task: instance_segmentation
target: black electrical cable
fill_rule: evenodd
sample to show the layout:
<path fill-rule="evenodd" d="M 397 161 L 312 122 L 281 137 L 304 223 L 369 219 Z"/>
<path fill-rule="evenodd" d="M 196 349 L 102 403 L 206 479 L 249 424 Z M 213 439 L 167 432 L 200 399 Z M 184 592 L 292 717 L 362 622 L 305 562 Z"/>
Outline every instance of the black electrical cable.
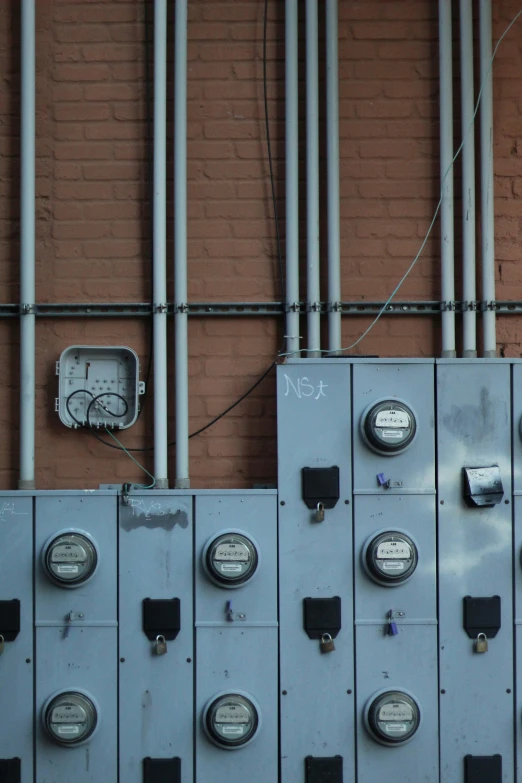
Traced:
<path fill-rule="evenodd" d="M 81 428 L 91 428 L 92 426 L 90 420 L 90 411 L 93 404 L 97 403 L 101 397 L 111 396 L 119 399 L 125 404 L 125 409 L 122 414 L 111 411 L 106 405 L 100 405 L 106 412 L 106 413 L 115 418 L 121 418 L 126 415 L 129 409 L 127 401 L 123 396 L 118 393 L 108 391 L 95 395 L 90 391 L 86 389 L 79 389 L 74 391 L 67 397 L 65 402 L 67 411 L 72 420 Z M 86 411 L 86 422 L 85 424 L 77 419 L 72 412 L 70 408 L 70 400 L 78 394 L 87 394 L 92 398 Z"/>
<path fill-rule="evenodd" d="M 270 373 L 278 363 L 275 360 L 267 369 L 243 395 L 217 416 L 201 428 L 189 435 L 189 440 L 202 433 L 211 427 L 247 398 L 261 383 Z M 107 442 L 101 438 L 93 431 L 98 440 L 108 447 L 119 451 L 140 452 L 154 451 L 154 447 L 132 448 L 125 447 L 125 449 Z M 86 391 L 88 390 L 79 390 L 79 392 L 73 392 L 67 400 L 66 405 L 67 409 L 73 420 L 77 421 L 70 412 L 68 406 L 68 400 L 77 393 Z M 83 425 L 81 422 L 77 422 L 81 428 L 87 428 L 87 425 Z M 176 446 L 176 441 L 172 441 L 167 445 L 172 446 Z"/>
<path fill-rule="evenodd" d="M 277 205 L 273 164 L 268 106 L 267 73 L 267 36 L 268 14 L 268 0 L 265 0 L 264 9 L 263 32 L 263 80 L 264 102 L 265 126 L 273 208 L 276 233 L 276 239 L 281 295 L 281 301 L 285 302 L 285 293 L 279 217 Z M 271 364 L 244 394 L 221 413 L 201 428 L 189 435 L 189 439 L 193 438 L 210 428 L 236 407 L 252 393 L 270 373 L 278 363 L 275 359 Z M 146 40 L 147 62 L 146 77 L 148 101 L 149 139 L 149 153 L 151 149 L 150 140 L 151 136 L 150 131 L 150 95 L 148 71 L 149 54 L 148 41 L 148 18 L 146 10 L 146 25 L 147 29 Z M 107 442 L 94 433 L 101 443 L 110 448 L 120 451 L 125 451 L 121 447 Z M 141 448 L 125 448 L 130 452 L 145 452 L 154 450 L 154 446 Z M 149 154 L 149 163 L 151 190 L 151 205 L 153 188 L 152 181 L 152 155 Z M 148 371 L 149 375 L 152 353 L 152 345 L 151 348 Z M 168 443 L 169 447 L 176 445 L 176 440 Z M 145 0 L 146 9 L 149 3 Z"/>

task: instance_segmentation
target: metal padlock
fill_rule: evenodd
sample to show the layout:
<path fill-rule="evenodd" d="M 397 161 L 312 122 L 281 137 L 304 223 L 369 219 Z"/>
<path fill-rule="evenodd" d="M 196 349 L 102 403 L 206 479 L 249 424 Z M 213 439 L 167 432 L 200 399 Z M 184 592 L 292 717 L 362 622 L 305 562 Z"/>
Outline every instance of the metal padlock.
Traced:
<path fill-rule="evenodd" d="M 0 656 L 4 651 L 4 641 L 5 643 L 4 637 L 3 635 L 0 635 Z"/>
<path fill-rule="evenodd" d="M 332 637 L 329 633 L 325 633 L 321 636 L 320 643 L 320 649 L 321 653 L 327 653 L 331 652 L 335 650 L 335 644 Z"/>
<path fill-rule="evenodd" d="M 476 640 L 475 645 L 475 651 L 478 653 L 484 653 L 488 651 L 488 642 L 487 637 L 485 633 L 479 633 Z"/>
<path fill-rule="evenodd" d="M 316 508 L 314 520 L 316 522 L 323 522 L 325 518 L 325 508 L 324 503 L 320 502 L 318 502 Z"/>
<path fill-rule="evenodd" d="M 155 651 L 156 655 L 163 655 L 167 653 L 167 644 L 164 635 L 157 635 L 155 642 Z"/>

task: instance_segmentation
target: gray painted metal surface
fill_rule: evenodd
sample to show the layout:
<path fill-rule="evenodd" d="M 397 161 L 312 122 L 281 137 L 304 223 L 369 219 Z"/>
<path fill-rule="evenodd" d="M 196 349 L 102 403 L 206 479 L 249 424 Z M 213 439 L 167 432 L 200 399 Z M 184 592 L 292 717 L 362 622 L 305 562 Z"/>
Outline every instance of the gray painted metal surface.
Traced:
<path fill-rule="evenodd" d="M 350 364 L 340 361 L 305 362 L 288 364 L 278 368 L 278 456 L 279 476 L 280 658 L 281 699 L 281 780 L 285 783 L 303 783 L 305 756 L 343 756 L 344 776 L 347 781 L 354 779 L 353 581 L 352 541 Z M 309 639 L 303 628 L 303 598 L 308 597 L 330 597 L 338 595 L 342 601 L 342 628 L 335 641 L 336 651 L 322 655 L 317 640 Z M 317 524 L 301 497 L 301 468 L 306 467 L 328 467 L 336 464 L 340 470 L 340 499 L 334 509 L 326 510 L 325 521 Z"/>
<path fill-rule="evenodd" d="M 116 496 L 98 496 L 93 493 L 85 496 L 38 497 L 35 502 L 35 625 L 64 625 L 66 617 L 70 611 L 84 614 L 84 618 L 74 622 L 81 622 L 82 627 L 102 625 L 117 625 L 117 543 Z M 99 558 L 98 568 L 91 580 L 83 586 L 72 589 L 58 587 L 46 576 L 42 563 L 42 552 L 48 540 L 60 532 L 72 529 L 89 534 L 95 543 Z"/>
<path fill-rule="evenodd" d="M 441 777 L 444 783 L 463 783 L 463 759 L 466 754 L 482 755 L 501 754 L 503 761 L 503 782 L 514 780 L 513 669 L 513 588 L 511 478 L 510 365 L 502 362 L 440 362 L 438 366 L 438 420 L 439 560 Z M 480 597 L 500 595 L 502 603 L 502 626 L 496 638 L 490 640 L 488 653 L 478 654 L 473 651 L 473 642 L 463 629 L 463 598 L 468 595 Z M 493 465 L 499 465 L 507 503 L 503 502 L 491 508 L 469 508 L 463 500 L 462 468 Z M 517 719 L 517 735 L 520 729 Z"/>
<path fill-rule="evenodd" d="M 65 638 L 63 627 L 38 627 L 36 638 L 36 783 L 97 783 L 117 780 L 117 629 L 113 627 L 73 627 Z M 87 691 L 99 705 L 99 724 L 96 732 L 86 744 L 75 747 L 61 747 L 51 740 L 44 731 L 42 723 L 42 712 L 44 705 L 50 696 L 62 689 Z"/>
<path fill-rule="evenodd" d="M 522 656 L 522 527 L 521 523 L 522 517 L 522 496 L 514 497 L 514 555 L 513 559 L 514 573 L 514 588 L 515 604 L 514 608 L 515 626 L 515 647 L 516 651 L 515 672 L 516 700 L 515 705 L 515 727 L 517 779 L 522 781 Z M 515 437 L 514 444 L 519 436 L 518 433 Z M 515 457 L 515 467 L 517 461 Z"/>
<path fill-rule="evenodd" d="M 26 497 L 21 498 L 14 494 L 0 499 L 0 600 L 20 599 L 21 618 L 19 635 L 14 641 L 5 643 L 5 649 L 0 658 L 0 713 L 3 727 L 0 733 L 0 758 L 20 757 L 21 761 L 22 783 L 33 783 L 33 688 L 34 666 L 33 641 L 33 585 L 32 572 L 33 550 L 33 515 L 32 500 Z"/>
<path fill-rule="evenodd" d="M 375 783 L 380 780 L 389 783 L 439 783 L 438 744 L 437 675 L 437 637 L 436 628 L 432 626 L 410 625 L 399 626 L 399 635 L 392 637 L 383 635 L 382 626 L 357 626 L 356 663 L 357 677 L 357 783 Z M 374 694 L 384 688 L 409 691 L 419 703 L 421 714 L 420 727 L 409 743 L 398 747 L 388 747 L 378 744 L 369 734 L 364 725 L 363 714 L 366 703 Z M 444 783 L 449 783 L 449 779 L 443 778 Z"/>
<path fill-rule="evenodd" d="M 193 670 L 194 666 L 193 635 L 193 529 L 191 496 L 174 496 L 157 492 L 142 496 L 133 496 L 127 506 L 119 504 L 119 691 L 120 780 L 126 783 L 143 783 L 143 758 L 149 756 L 155 758 L 181 757 L 182 782 L 189 783 L 193 780 Z M 181 629 L 176 639 L 167 642 L 167 654 L 156 656 L 153 643 L 143 633 L 142 602 L 146 597 L 160 599 L 180 598 Z"/>
<path fill-rule="evenodd" d="M 513 454 L 513 490 L 515 494 L 522 493 L 522 363 L 519 362 L 512 365 L 512 432 Z"/>
<path fill-rule="evenodd" d="M 196 528 L 195 541 L 196 695 L 196 780 L 201 783 L 211 780 L 238 781 L 248 768 L 248 779 L 254 783 L 263 783 L 268 780 L 277 780 L 278 714 L 277 545 L 277 497 L 273 494 L 236 493 L 197 496 L 195 503 Z M 252 743 L 231 751 L 211 744 L 202 727 L 202 713 L 209 699 L 223 691 L 234 692 L 239 690 L 251 694 L 260 705 L 262 724 Z M 207 542 L 223 531 L 232 529 L 241 531 L 258 545 L 259 564 L 253 579 L 242 586 L 232 589 L 221 587 L 210 580 L 202 564 L 202 556 Z"/>
<path fill-rule="evenodd" d="M 229 627 L 198 627 L 196 634 L 196 713 L 195 720 L 196 742 L 195 746 L 196 782 L 237 783 L 246 779 L 250 783 L 265 783 L 278 780 L 278 768 L 277 749 L 278 745 L 277 656 L 278 633 L 276 628 L 244 627 L 235 622 Z M 259 704 L 262 722 L 257 734 L 251 744 L 232 750 L 223 749 L 211 743 L 204 732 L 202 718 L 205 705 L 218 693 L 243 691 L 251 695 Z"/>
<path fill-rule="evenodd" d="M 247 494 L 231 496 L 206 496 L 196 498 L 195 567 L 196 582 L 195 605 L 196 626 L 221 626 L 229 628 L 231 623 L 227 618 L 227 603 L 231 601 L 231 610 L 235 616 L 239 614 L 245 615 L 245 620 L 235 620 L 243 626 L 277 626 L 277 499 L 275 495 L 260 495 L 251 497 Z M 218 586 L 208 578 L 201 561 L 206 544 L 221 532 L 230 529 L 239 530 L 257 542 L 259 553 L 259 564 L 253 579 L 235 590 Z"/>
<path fill-rule="evenodd" d="M 91 496 L 39 497 L 35 500 L 35 563 L 36 686 L 36 783 L 70 783 L 71 779 L 83 783 L 117 779 L 117 533 L 116 497 L 96 496 L 93 492 Z M 89 692 L 100 705 L 99 728 L 88 744 L 72 748 L 61 747 L 48 738 L 43 729 L 41 715 L 46 700 L 55 692 L 64 689 L 83 689 Z M 84 531 L 95 541 L 99 559 L 98 568 L 90 581 L 79 587 L 70 589 L 53 584 L 45 574 L 42 564 L 42 551 L 47 541 L 61 531 L 71 529 Z M 74 612 L 74 621 L 67 623 L 69 612 Z"/>
<path fill-rule="evenodd" d="M 434 361 L 420 361 L 416 363 L 385 363 L 376 361 L 355 364 L 353 370 L 354 492 L 373 492 L 381 494 L 435 492 L 434 450 L 435 444 L 434 405 Z M 408 404 L 417 417 L 417 433 L 415 439 L 405 451 L 393 456 L 384 456 L 372 451 L 364 441 L 360 431 L 362 417 L 367 408 L 375 402 L 389 398 L 397 398 Z M 402 487 L 386 489 L 378 484 L 377 477 L 381 473 L 393 481 L 402 481 Z"/>
<path fill-rule="evenodd" d="M 381 779 L 394 783 L 416 783 L 421 780 L 432 783 L 439 782 L 437 678 L 437 632 L 435 492 L 434 366 L 432 362 L 406 363 L 364 363 L 353 365 L 355 601 L 356 636 L 357 750 L 357 782 L 368 783 Z M 412 695 L 420 706 L 421 724 L 411 741 L 396 747 L 381 746 L 370 734 L 364 722 L 365 707 L 374 694 L 383 689 L 402 690 Z M 415 439 L 405 451 L 393 456 L 382 455 L 371 450 L 361 434 L 362 416 L 376 401 L 395 398 L 402 400 L 415 413 L 417 430 Z M 365 542 L 383 530 L 400 531 L 410 536 L 418 552 L 418 563 L 410 579 L 392 588 L 378 584 L 369 577 L 362 563 Z M 392 614 L 398 631 L 396 635 L 389 635 L 388 615 Z M 377 474 L 392 482 L 390 489 L 379 484 Z"/>
<path fill-rule="evenodd" d="M 433 496 L 394 495 L 390 496 L 356 496 L 354 503 L 355 522 L 354 526 L 355 560 L 355 611 L 356 623 L 377 623 L 381 628 L 385 625 L 388 611 L 393 610 L 399 624 L 437 624 L 435 500 Z M 362 553 L 365 542 L 379 530 L 404 530 L 418 546 L 419 558 L 417 566 L 411 578 L 402 585 L 387 587 L 376 583 L 368 576 L 362 565 Z"/>

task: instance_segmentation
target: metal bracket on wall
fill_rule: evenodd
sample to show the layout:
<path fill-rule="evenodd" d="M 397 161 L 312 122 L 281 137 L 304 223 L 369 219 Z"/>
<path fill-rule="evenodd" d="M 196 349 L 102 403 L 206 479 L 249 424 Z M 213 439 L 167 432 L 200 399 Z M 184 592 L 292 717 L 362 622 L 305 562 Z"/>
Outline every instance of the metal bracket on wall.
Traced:
<path fill-rule="evenodd" d="M 172 303 L 163 303 L 153 306 L 149 303 L 48 303 L 31 305 L 29 312 L 23 305 L 10 303 L 0 305 L 0 318 L 12 318 L 29 313 L 41 318 L 110 317 L 124 318 L 129 317 L 149 317 L 160 308 L 170 316 L 176 312 L 187 312 L 189 316 L 203 317 L 208 316 L 240 317 L 259 316 L 280 316 L 290 310 L 304 315 L 310 307 L 306 302 L 296 302 L 289 305 L 282 302 L 266 302 L 195 302 L 176 306 Z M 493 311 L 499 315 L 510 315 L 522 313 L 522 301 L 503 300 L 486 302 L 478 301 L 469 302 L 419 301 L 394 301 L 386 305 L 384 315 L 419 315 L 434 316 L 450 309 L 458 314 L 468 310 L 483 311 Z M 312 308 L 324 316 L 333 310 L 344 316 L 369 316 L 379 314 L 386 302 L 360 301 L 358 302 L 316 302 Z"/>

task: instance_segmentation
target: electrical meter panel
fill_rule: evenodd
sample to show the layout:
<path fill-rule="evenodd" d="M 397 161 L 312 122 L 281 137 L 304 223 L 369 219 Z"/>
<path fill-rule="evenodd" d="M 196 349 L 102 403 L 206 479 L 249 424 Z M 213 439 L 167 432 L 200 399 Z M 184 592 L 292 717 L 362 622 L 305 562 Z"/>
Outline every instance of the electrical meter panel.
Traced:
<path fill-rule="evenodd" d="M 0 780 L 15 781 L 19 783 L 33 783 L 33 705 L 34 701 L 33 592 L 32 568 L 33 562 L 33 515 L 32 498 L 21 496 L 17 493 L 2 493 L 0 497 L 0 714 L 2 718 L 2 729 L 0 733 Z"/>
<path fill-rule="evenodd" d="M 136 422 L 139 410 L 138 396 L 144 393 L 144 383 L 139 381 L 139 361 L 136 352 L 130 348 L 121 346 L 78 346 L 70 347 L 63 351 L 57 364 L 56 371 L 59 378 L 59 396 L 56 400 L 56 408 L 63 424 L 70 428 L 87 427 L 118 429 L 126 429 Z"/>
<path fill-rule="evenodd" d="M 279 567 L 280 595 L 281 783 L 302 783 L 306 763 L 308 780 L 320 780 L 317 769 L 320 761 L 306 762 L 309 757 L 340 758 L 324 766 L 324 779 L 351 781 L 355 779 L 355 743 L 354 702 L 354 667 L 353 582 L 351 365 L 341 359 L 289 361 L 278 368 L 277 398 L 278 404 Z M 323 509 L 315 507 L 318 502 L 323 502 Z"/>
<path fill-rule="evenodd" d="M 264 783 L 278 778 L 278 757 L 274 751 L 278 745 L 278 625 L 277 598 L 278 569 L 277 550 L 277 495 L 274 491 L 255 491 L 247 492 L 215 492 L 196 496 L 195 566 L 196 670 L 196 782 L 237 780 L 248 770 L 249 783 Z"/>
<path fill-rule="evenodd" d="M 467 755 L 502 756 L 503 781 L 514 781 L 514 725 L 520 737 L 520 709 L 513 723 L 513 515 L 511 499 L 511 404 L 511 368 L 508 363 L 496 361 L 455 362 L 440 360 L 437 369 L 438 496 L 439 601 L 441 769 L 462 769 Z M 503 501 L 481 505 L 471 504 L 463 491 L 463 468 L 496 466 L 495 473 L 502 481 Z M 481 479 L 490 494 L 493 484 Z"/>
<path fill-rule="evenodd" d="M 435 486 L 434 362 L 426 360 L 368 360 L 353 362 L 354 493 L 390 494 L 434 492 Z"/>
<path fill-rule="evenodd" d="M 277 514 L 276 493 L 269 494 L 266 490 L 253 490 L 246 495 L 241 493 L 213 494 L 198 497 L 196 501 L 197 515 L 195 566 L 197 576 L 196 589 L 196 620 L 198 627 L 221 625 L 228 629 L 235 622 L 242 623 L 269 624 L 277 622 Z"/>
<path fill-rule="evenodd" d="M 117 692 L 118 628 L 117 599 L 117 499 L 114 492 L 39 494 L 35 499 L 35 556 L 34 561 L 36 648 L 36 782 L 70 783 L 71 779 L 83 783 L 117 779 L 117 738 L 118 716 Z"/>

